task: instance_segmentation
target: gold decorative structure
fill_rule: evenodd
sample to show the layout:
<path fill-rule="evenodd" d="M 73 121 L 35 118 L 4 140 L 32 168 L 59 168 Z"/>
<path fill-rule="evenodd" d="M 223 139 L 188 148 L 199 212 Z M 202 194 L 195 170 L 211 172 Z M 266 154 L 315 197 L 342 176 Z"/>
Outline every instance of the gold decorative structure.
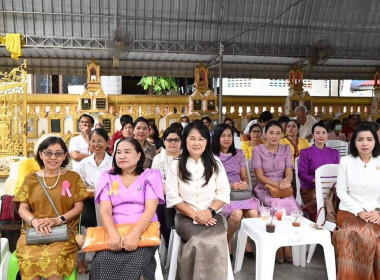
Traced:
<path fill-rule="evenodd" d="M 26 127 L 27 125 L 27 137 L 31 137 L 36 138 L 38 137 L 38 117 L 35 115 L 37 114 L 28 113 L 27 116 Z"/>
<path fill-rule="evenodd" d="M 204 95 L 204 112 L 211 113 L 216 112 L 217 110 L 217 98 L 213 91 L 212 90 L 208 90 Z"/>
<path fill-rule="evenodd" d="M 190 103 L 191 102 L 189 107 L 191 112 L 202 112 L 203 110 L 203 96 L 197 88 L 196 88 L 195 92 L 191 95 L 190 99 Z"/>
<path fill-rule="evenodd" d="M 26 156 L 26 104 L 27 82 L 27 70 L 26 72 L 27 65 L 25 59 L 22 65 L 14 69 L 9 73 L 0 73 L 0 157 L 9 156 Z"/>
<path fill-rule="evenodd" d="M 114 133 L 115 129 L 114 127 L 115 125 L 115 116 L 111 114 L 107 113 L 105 113 L 99 116 L 99 121 L 103 124 L 105 129 L 110 136 Z"/>
<path fill-rule="evenodd" d="M 295 113 L 294 111 L 296 107 L 300 105 L 300 100 L 303 93 L 303 72 L 299 64 L 296 64 L 290 69 L 289 74 L 289 90 L 288 88 L 289 96 L 289 102 L 290 100 L 289 108 L 286 108 L 286 111 L 289 111 L 289 115 L 294 115 Z"/>
<path fill-rule="evenodd" d="M 194 83 L 197 90 L 202 94 L 209 90 L 208 85 L 208 67 L 207 69 L 203 62 L 201 62 L 195 68 L 195 79 Z"/>
<path fill-rule="evenodd" d="M 93 57 L 90 62 L 87 66 L 87 76 L 88 90 L 92 92 L 94 92 L 98 91 L 101 87 L 100 70 L 100 66 Z"/>
<path fill-rule="evenodd" d="M 65 116 L 62 112 L 54 113 L 50 111 L 48 117 L 48 133 L 53 134 L 63 135 L 64 133 L 64 122 Z"/>

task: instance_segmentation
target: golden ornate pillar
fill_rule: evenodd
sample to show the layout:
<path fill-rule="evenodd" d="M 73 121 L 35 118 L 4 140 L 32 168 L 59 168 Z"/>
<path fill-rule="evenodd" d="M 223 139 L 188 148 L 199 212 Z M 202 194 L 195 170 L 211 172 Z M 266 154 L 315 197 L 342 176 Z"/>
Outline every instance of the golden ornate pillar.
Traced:
<path fill-rule="evenodd" d="M 293 116 L 295 113 L 294 111 L 297 106 L 301 105 L 300 103 L 303 92 L 303 72 L 299 64 L 296 64 L 290 69 L 289 74 L 289 90 L 288 88 L 289 95 L 286 102 L 285 107 L 285 114 Z"/>

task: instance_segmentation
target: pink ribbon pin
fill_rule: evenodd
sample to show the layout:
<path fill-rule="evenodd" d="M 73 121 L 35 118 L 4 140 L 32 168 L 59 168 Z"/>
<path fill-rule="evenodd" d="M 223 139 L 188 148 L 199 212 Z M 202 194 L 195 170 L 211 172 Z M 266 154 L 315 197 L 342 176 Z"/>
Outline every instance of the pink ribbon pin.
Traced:
<path fill-rule="evenodd" d="M 62 184 L 62 196 L 66 196 L 65 195 L 66 192 L 68 196 L 70 199 L 72 196 L 72 195 L 69 188 L 70 188 L 70 184 L 68 180 L 65 180 Z"/>

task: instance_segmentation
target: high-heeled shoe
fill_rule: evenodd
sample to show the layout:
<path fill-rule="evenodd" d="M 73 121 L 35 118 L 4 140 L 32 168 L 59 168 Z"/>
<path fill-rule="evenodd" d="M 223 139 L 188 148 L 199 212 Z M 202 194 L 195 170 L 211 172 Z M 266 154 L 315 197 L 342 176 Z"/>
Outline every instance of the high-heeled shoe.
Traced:
<path fill-rule="evenodd" d="M 281 258 L 277 258 L 276 257 L 275 262 L 279 264 L 283 264 L 284 262 L 284 257 L 279 257 Z"/>
<path fill-rule="evenodd" d="M 290 256 L 285 256 L 285 262 L 289 263 L 293 263 L 293 258 Z"/>

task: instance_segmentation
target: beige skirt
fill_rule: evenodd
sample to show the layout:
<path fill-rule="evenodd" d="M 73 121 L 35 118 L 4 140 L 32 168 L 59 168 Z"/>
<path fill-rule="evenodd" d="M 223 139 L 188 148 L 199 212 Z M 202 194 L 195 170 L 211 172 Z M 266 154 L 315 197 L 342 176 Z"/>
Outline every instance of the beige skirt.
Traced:
<path fill-rule="evenodd" d="M 228 276 L 228 264 L 227 241 L 227 225 L 226 220 L 223 215 L 219 214 L 216 215 L 217 223 L 213 226 L 204 226 L 193 223 L 193 220 L 181 214 L 177 213 L 175 217 L 175 227 L 177 232 L 182 239 L 178 256 L 177 280 L 204 280 L 214 279 L 223 280 L 227 280 Z"/>

